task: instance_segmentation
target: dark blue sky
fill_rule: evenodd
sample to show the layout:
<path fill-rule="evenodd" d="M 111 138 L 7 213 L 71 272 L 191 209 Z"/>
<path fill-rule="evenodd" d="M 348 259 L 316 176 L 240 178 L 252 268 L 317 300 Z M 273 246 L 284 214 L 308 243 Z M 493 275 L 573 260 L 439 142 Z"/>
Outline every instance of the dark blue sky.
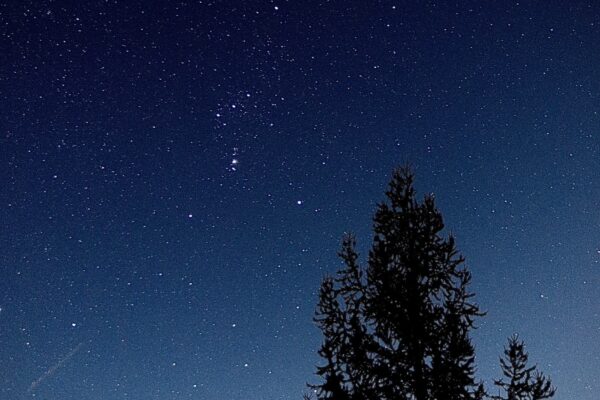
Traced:
<path fill-rule="evenodd" d="M 480 377 L 489 382 L 499 375 L 498 359 L 508 336 L 517 331 L 526 342 L 532 358 L 558 385 L 557 399 L 596 400 L 600 393 L 600 46 L 600 4 L 594 1 L 455 1 L 187 1 L 13 1 L 0 4 L 0 399 L 157 399 L 299 399 L 307 381 L 313 381 L 321 335 L 311 322 L 321 279 L 341 266 L 335 255 L 343 232 L 355 231 L 364 255 L 371 240 L 371 217 L 395 166 L 412 163 L 420 193 L 433 192 L 471 272 L 478 301 L 487 314 L 474 334 Z"/>

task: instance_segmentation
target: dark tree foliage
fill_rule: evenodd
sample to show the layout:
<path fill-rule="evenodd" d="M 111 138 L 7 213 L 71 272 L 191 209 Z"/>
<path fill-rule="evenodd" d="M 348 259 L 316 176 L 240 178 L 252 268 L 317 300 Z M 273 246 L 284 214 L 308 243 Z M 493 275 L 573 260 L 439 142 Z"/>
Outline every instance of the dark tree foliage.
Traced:
<path fill-rule="evenodd" d="M 412 172 L 408 167 L 395 170 L 386 195 L 386 201 L 378 205 L 374 218 L 374 236 L 366 267 L 359 266 L 355 238 L 350 235 L 345 236 L 339 255 L 345 266 L 333 277 L 326 278 L 322 283 L 315 321 L 325 337 L 319 352 L 324 364 L 316 368 L 322 383 L 310 385 L 319 400 L 481 400 L 487 398 L 498 400 L 540 400 L 552 397 L 555 391 L 548 379 L 528 365 L 522 342 L 512 338 L 500 364 L 508 381 L 499 380 L 494 383 L 507 392 L 507 397 L 496 396 L 488 397 L 483 385 L 475 380 L 475 352 L 469 336 L 475 319 L 483 314 L 473 300 L 473 294 L 468 290 L 472 275 L 463 265 L 465 259 L 457 253 L 453 236 L 441 236 L 444 225 L 440 212 L 436 209 L 433 196 L 426 196 L 419 202 L 415 197 Z"/>
<path fill-rule="evenodd" d="M 344 239 L 340 256 L 345 266 L 335 278 L 327 278 L 322 284 L 319 303 L 315 320 L 325 336 L 319 353 L 325 364 L 316 370 L 323 380 L 321 384 L 311 386 L 315 391 L 318 399 L 389 400 L 481 399 L 484 394 L 483 388 L 475 382 L 474 350 L 469 335 L 474 319 L 483 314 L 472 300 L 473 294 L 467 290 L 472 276 L 463 265 L 464 260 L 458 253 L 452 236 L 446 238 L 441 236 L 444 226 L 441 214 L 436 208 L 432 196 L 425 196 L 422 202 L 417 201 L 413 187 L 413 174 L 407 167 L 395 171 L 387 193 L 387 201 L 378 206 L 374 219 L 374 239 L 365 270 L 359 266 L 354 237 L 348 236 Z"/>
<path fill-rule="evenodd" d="M 542 373 L 538 372 L 535 366 L 528 366 L 528 355 L 525 349 L 524 343 L 514 334 L 509 340 L 504 352 L 504 358 L 500 358 L 500 363 L 503 374 L 506 380 L 502 379 L 495 381 L 495 385 L 505 392 L 505 396 L 491 396 L 495 400 L 539 400 L 551 398 L 555 393 L 556 389 L 552 385 L 550 379 L 546 378 Z"/>

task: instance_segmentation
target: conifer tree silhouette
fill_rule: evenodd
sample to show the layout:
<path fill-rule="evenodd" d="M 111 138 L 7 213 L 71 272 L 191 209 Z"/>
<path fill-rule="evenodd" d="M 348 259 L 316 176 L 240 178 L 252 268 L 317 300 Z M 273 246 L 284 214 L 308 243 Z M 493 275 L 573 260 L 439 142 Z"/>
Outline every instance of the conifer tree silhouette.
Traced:
<path fill-rule="evenodd" d="M 504 354 L 504 358 L 500 358 L 500 363 L 503 374 L 507 380 L 501 379 L 494 382 L 496 386 L 503 390 L 506 396 L 499 395 L 491 397 L 495 400 L 538 400 L 547 399 L 553 397 L 556 390 L 552 385 L 551 380 L 547 378 L 537 370 L 535 366 L 528 367 L 528 354 L 525 350 L 524 342 L 520 340 L 517 335 L 513 335 L 508 341 L 508 345 L 505 349 Z"/>
<path fill-rule="evenodd" d="M 388 200 L 378 206 L 374 219 L 374 240 L 369 254 L 367 268 L 359 267 L 354 237 L 346 236 L 339 254 L 345 265 L 335 279 L 327 278 L 323 282 L 315 321 L 324 334 L 324 341 L 319 353 L 326 363 L 316 370 L 324 382 L 312 386 L 319 399 L 383 400 L 402 399 L 410 400 L 481 399 L 484 395 L 483 387 L 475 382 L 474 350 L 469 335 L 475 318 L 483 314 L 472 300 L 473 294 L 467 289 L 472 277 L 463 265 L 464 259 L 458 253 L 452 236 L 445 238 L 440 235 L 444 227 L 441 214 L 435 207 L 433 196 L 426 196 L 422 202 L 416 201 L 411 170 L 406 167 L 395 170 L 386 195 Z"/>

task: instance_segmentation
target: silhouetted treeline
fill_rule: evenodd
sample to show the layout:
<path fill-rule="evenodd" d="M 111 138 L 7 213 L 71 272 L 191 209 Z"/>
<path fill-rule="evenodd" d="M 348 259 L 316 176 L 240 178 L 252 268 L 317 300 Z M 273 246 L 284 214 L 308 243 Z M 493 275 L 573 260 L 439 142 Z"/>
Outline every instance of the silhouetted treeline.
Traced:
<path fill-rule="evenodd" d="M 475 320 L 484 314 L 473 300 L 474 294 L 469 291 L 471 276 L 455 246 L 454 238 L 441 236 L 444 225 L 442 216 L 436 208 L 433 196 L 425 196 L 422 202 L 417 201 L 413 186 L 414 175 L 408 167 L 396 170 L 386 193 L 387 201 L 378 205 L 374 219 L 374 240 L 368 255 L 366 268 L 359 266 L 354 236 L 349 235 L 344 238 L 340 254 L 344 266 L 335 277 L 326 278 L 322 283 L 315 320 L 324 337 L 319 353 L 324 362 L 316 368 L 322 382 L 309 385 L 318 399 L 347 400 L 539 400 L 553 397 L 555 390 L 548 379 L 527 364 L 527 354 L 522 343 L 515 337 L 510 339 L 501 362 L 504 379 L 493 382 L 505 395 L 488 396 L 482 383 L 475 379 L 475 352 L 469 335 Z"/>

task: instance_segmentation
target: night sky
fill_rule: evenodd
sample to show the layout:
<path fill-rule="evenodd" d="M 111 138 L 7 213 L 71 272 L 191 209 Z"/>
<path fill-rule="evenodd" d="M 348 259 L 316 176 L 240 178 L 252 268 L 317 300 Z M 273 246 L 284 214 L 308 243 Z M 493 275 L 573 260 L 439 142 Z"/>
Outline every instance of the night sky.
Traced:
<path fill-rule="evenodd" d="M 556 399 L 598 400 L 600 392 L 600 1 L 169 1 L 7 1 L 0 4 L 0 400 L 44 399 L 135 400 L 205 399 L 209 400 L 300 399 L 307 381 L 314 382 L 321 335 L 312 322 L 321 278 L 342 266 L 336 255 L 343 232 L 355 232 L 364 257 L 372 240 L 372 216 L 396 165 L 412 164 L 420 196 L 431 191 L 470 268 L 479 305 L 488 312 L 473 335 L 478 357 L 478 376 L 489 383 L 501 373 L 497 362 L 508 337 L 517 331 L 540 369 L 550 375 L 558 389 Z"/>

